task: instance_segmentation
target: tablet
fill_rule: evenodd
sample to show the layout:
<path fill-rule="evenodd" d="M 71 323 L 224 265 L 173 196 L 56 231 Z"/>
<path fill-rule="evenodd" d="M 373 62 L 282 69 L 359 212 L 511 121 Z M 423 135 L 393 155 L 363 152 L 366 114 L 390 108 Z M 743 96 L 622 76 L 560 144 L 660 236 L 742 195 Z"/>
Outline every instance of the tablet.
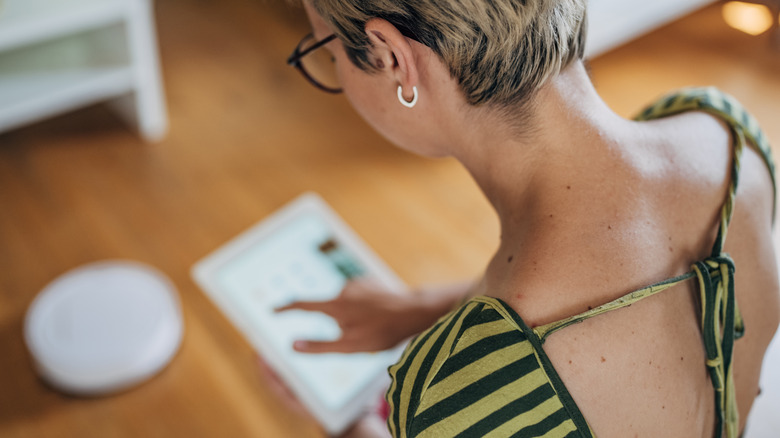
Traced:
<path fill-rule="evenodd" d="M 194 266 L 191 273 L 197 283 L 296 394 L 300 400 L 330 434 L 339 434 L 363 413 L 366 407 L 375 403 L 388 382 L 387 367 L 398 360 L 402 347 L 375 353 L 337 354 L 308 354 L 295 352 L 291 346 L 295 340 L 335 340 L 341 335 L 336 321 L 323 313 L 294 310 L 275 314 L 274 309 L 298 300 L 315 301 L 332 299 L 338 295 L 348 280 L 359 277 L 365 277 L 392 291 L 402 292 L 406 286 L 392 271 L 316 194 L 306 193 L 223 246 Z"/>

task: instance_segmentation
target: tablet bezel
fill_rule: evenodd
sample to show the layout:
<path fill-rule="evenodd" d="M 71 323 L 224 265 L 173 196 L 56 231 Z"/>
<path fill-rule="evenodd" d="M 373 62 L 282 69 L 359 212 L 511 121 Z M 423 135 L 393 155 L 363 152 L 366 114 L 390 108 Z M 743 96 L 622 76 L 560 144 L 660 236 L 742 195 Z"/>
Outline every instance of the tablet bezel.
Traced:
<path fill-rule="evenodd" d="M 306 192 L 268 217 L 228 242 L 194 265 L 191 272 L 192 277 L 206 294 L 239 330 L 252 346 L 278 374 L 299 398 L 301 402 L 330 434 L 339 434 L 352 424 L 367 408 L 375 403 L 382 390 L 389 382 L 385 368 L 378 369 L 375 378 L 362 390 L 339 410 L 334 411 L 325 406 L 274 350 L 265 333 L 257 331 L 236 303 L 229 299 L 229 295 L 224 293 L 216 280 L 216 274 L 224 265 L 287 225 L 299 217 L 314 214 L 327 223 L 338 243 L 360 262 L 370 277 L 381 286 L 393 292 L 404 293 L 406 287 L 402 280 L 395 274 L 329 206 L 320 196 L 312 192 Z M 404 345 L 389 350 L 390 362 L 399 358 Z"/>

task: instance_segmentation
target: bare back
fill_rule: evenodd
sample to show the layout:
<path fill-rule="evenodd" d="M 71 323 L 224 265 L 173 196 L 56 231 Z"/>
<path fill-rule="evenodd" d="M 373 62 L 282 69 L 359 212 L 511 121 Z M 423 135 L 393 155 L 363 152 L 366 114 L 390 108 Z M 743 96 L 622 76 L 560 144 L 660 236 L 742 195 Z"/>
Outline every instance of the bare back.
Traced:
<path fill-rule="evenodd" d="M 578 313 L 612 300 L 632 290 L 689 271 L 692 263 L 708 256 L 716 237 L 721 209 L 727 195 L 732 161 L 731 134 L 725 123 L 707 114 L 692 112 L 642 124 L 636 153 L 646 165 L 619 165 L 609 170 L 609 185 L 600 185 L 595 175 L 570 175 L 563 184 L 572 195 L 563 209 L 550 215 L 549 236 L 539 238 L 539 248 L 528 248 L 513 267 L 506 268 L 506 253 L 500 250 L 487 272 L 486 287 L 510 304 L 531 327 Z M 714 393 L 702 342 L 698 283 L 692 280 L 629 307 L 596 317 L 551 335 L 544 348 L 587 421 L 598 437 L 689 436 L 713 437 L 715 424 Z M 751 148 L 745 148 L 735 209 L 725 248 L 736 263 L 736 298 L 746 325 L 746 335 L 735 343 L 734 376 L 741 431 L 757 393 L 762 357 L 780 321 L 777 272 L 771 235 L 773 204 L 772 178 L 761 156 Z"/>

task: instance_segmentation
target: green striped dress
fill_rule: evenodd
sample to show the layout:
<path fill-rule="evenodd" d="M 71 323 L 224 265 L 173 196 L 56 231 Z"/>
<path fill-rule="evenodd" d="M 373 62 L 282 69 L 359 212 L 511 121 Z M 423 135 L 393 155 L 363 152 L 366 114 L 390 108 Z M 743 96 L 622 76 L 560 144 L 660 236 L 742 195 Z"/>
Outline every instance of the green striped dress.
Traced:
<path fill-rule="evenodd" d="M 733 209 L 742 151 L 746 144 L 755 145 L 769 168 L 774 183 L 774 168 L 768 142 L 755 120 L 732 98 L 713 88 L 683 89 L 664 97 L 641 113 L 636 120 L 650 120 L 689 111 L 705 111 L 724 119 L 732 129 L 734 156 L 729 194 L 722 208 L 720 228 L 710 257 L 693 264 L 689 273 L 630 293 L 616 300 L 575 316 L 531 329 L 512 308 L 499 299 L 483 296 L 471 299 L 411 341 L 399 362 L 388 369 L 393 382 L 385 397 L 390 408 L 388 425 L 393 436 L 400 437 L 593 437 L 593 433 L 543 349 L 544 340 L 554 332 L 597 315 L 627 306 L 683 282 L 696 279 L 701 293 L 701 326 L 707 361 L 702 366 L 708 368 L 715 391 L 716 437 L 737 438 L 739 423 L 731 364 L 734 340 L 741 336 L 744 328 L 734 295 L 734 263 L 722 250 Z"/>

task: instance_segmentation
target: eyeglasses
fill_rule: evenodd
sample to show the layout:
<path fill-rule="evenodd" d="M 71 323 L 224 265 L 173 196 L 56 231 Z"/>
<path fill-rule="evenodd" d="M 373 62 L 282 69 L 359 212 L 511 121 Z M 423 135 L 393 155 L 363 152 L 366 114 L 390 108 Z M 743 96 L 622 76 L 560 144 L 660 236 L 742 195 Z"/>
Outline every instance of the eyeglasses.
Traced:
<path fill-rule="evenodd" d="M 342 89 L 339 82 L 335 64 L 335 60 L 331 54 L 325 50 L 317 50 L 335 39 L 337 35 L 333 34 L 319 41 L 318 42 L 312 34 L 308 34 L 301 41 L 286 62 L 300 71 L 305 78 L 318 88 L 326 92 L 333 93 L 341 93 Z"/>

